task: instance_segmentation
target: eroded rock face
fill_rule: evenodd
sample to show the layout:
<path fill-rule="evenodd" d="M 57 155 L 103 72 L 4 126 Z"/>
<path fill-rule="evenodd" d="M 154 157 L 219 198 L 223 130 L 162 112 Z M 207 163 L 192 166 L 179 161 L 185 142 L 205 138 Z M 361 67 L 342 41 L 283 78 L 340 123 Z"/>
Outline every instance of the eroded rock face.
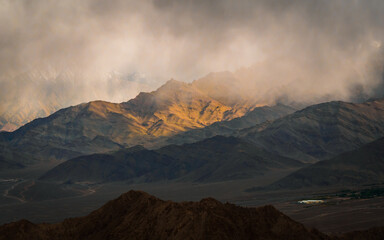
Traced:
<path fill-rule="evenodd" d="M 34 224 L 25 220 L 0 226 L 0 239 L 84 239 L 195 239 L 293 239 L 297 240 L 304 239 L 329 239 L 329 237 L 315 230 L 308 230 L 302 225 L 292 220 L 271 206 L 267 206 L 259 208 L 243 208 L 228 203 L 224 204 L 211 198 L 204 199 L 199 202 L 187 202 L 177 203 L 169 201 L 164 201 L 143 192 L 131 191 L 110 202 L 85 217 L 69 219 L 57 224 Z"/>

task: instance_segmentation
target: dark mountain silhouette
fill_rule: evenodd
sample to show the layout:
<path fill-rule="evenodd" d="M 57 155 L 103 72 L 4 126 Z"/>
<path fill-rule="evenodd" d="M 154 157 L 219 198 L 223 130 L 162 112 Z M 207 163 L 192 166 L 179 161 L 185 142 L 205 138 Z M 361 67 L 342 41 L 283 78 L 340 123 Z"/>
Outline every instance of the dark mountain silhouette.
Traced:
<path fill-rule="evenodd" d="M 26 220 L 0 225 L 0 240 L 69 240 L 140 239 L 169 239 L 173 240 L 196 239 L 214 239 L 221 240 L 230 239 L 247 240 L 252 239 L 275 240 L 376 240 L 384 238 L 384 227 L 378 227 L 363 231 L 350 232 L 337 236 L 328 236 L 315 229 L 309 229 L 280 212 L 270 205 L 256 208 L 238 206 L 228 203 L 222 203 L 212 198 L 205 198 L 198 202 L 179 202 L 165 201 L 140 191 L 130 191 L 107 203 L 103 206 L 84 217 L 70 218 L 58 223 L 49 224 L 45 223 L 35 224 Z"/>
<path fill-rule="evenodd" d="M 169 201 L 164 201 L 143 192 L 131 191 L 111 201 L 85 217 L 67 219 L 60 223 L 52 224 L 34 224 L 26 220 L 22 220 L 14 223 L 6 224 L 0 227 L 0 239 L 27 240 L 38 239 L 42 240 L 47 239 L 51 240 L 80 239 L 84 240 L 89 239 L 95 240 L 100 239 L 219 239 L 284 239 L 288 240 L 313 239 L 330 239 L 327 236 L 315 230 L 309 230 L 299 223 L 292 220 L 271 206 L 256 208 L 249 208 L 239 207 L 228 203 L 224 204 L 212 198 L 203 199 L 199 202 L 185 202 L 177 203 Z"/>
<path fill-rule="evenodd" d="M 174 145 L 164 147 L 157 150 L 149 150 L 137 147 L 134 149 L 120 150 L 116 152 L 108 154 L 97 154 L 82 156 L 69 160 L 57 166 L 41 177 L 41 180 L 60 181 L 118 181 L 138 178 L 142 181 L 149 181 L 166 180 L 180 178 L 187 181 L 218 181 L 252 177 L 275 169 L 296 168 L 302 166 L 302 162 L 272 154 L 245 141 L 234 137 L 229 137 L 217 136 L 192 144 L 185 144 L 180 146 Z"/>

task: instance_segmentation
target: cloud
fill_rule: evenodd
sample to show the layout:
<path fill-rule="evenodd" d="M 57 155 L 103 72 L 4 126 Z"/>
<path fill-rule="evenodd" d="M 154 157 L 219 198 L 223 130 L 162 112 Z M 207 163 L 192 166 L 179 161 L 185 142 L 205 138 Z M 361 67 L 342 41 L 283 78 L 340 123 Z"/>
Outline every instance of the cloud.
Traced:
<path fill-rule="evenodd" d="M 19 96 L 29 97 L 29 93 L 47 83 L 52 89 L 57 86 L 69 92 L 67 98 L 73 99 L 73 91 L 79 91 L 77 101 L 86 101 L 99 98 L 104 100 L 119 101 L 126 100 L 144 88 L 140 84 L 130 85 L 116 81 L 112 82 L 106 77 L 110 72 L 117 71 L 125 75 L 135 72 L 147 74 L 153 88 L 168 79 L 175 78 L 184 81 L 191 81 L 212 71 L 234 70 L 246 66 L 254 66 L 257 70 L 252 76 L 248 76 L 251 85 L 258 89 L 257 93 L 265 97 L 270 102 L 285 98 L 295 101 L 317 102 L 326 99 L 350 99 L 352 94 L 368 95 L 374 92 L 382 79 L 379 73 L 383 40 L 384 4 L 383 0 L 336 0 L 332 1 L 310 0 L 247 0 L 233 1 L 227 0 L 195 1 L 157 0 L 149 1 L 65 0 L 0 0 L 0 86 L 3 90 L 0 101 L 6 101 L 17 92 Z M 26 92 L 16 90 L 22 74 L 33 71 L 49 73 L 50 78 L 36 78 Z M 57 78 L 63 73 L 73 76 L 72 78 Z M 102 91 L 107 85 L 110 90 Z M 129 93 L 122 88 L 130 88 Z"/>

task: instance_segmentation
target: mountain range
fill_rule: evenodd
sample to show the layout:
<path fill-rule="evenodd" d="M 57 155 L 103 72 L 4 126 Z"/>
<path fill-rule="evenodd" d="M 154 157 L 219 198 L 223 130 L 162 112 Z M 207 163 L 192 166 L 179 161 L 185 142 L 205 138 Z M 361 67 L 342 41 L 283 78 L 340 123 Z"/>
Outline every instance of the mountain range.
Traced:
<path fill-rule="evenodd" d="M 203 91 L 209 82 L 199 88 L 199 80 L 190 84 L 171 80 L 155 91 L 147 93 L 141 93 L 135 98 L 127 102 L 119 103 L 113 103 L 101 101 L 95 101 L 62 109 L 47 117 L 34 120 L 14 132 L 6 133 L 0 133 L 1 144 L 7 146 L 7 151 L 21 152 L 27 156 L 31 152 L 35 158 L 47 160 L 52 159 L 68 159 L 80 155 L 115 150 L 140 144 L 149 147 L 162 146 L 170 143 L 165 141 L 170 137 L 186 131 L 206 127 L 216 122 L 227 121 L 238 118 L 250 113 L 244 120 L 237 120 L 228 124 L 221 124 L 225 127 L 230 126 L 234 129 L 244 126 L 250 126 L 253 120 L 255 124 L 265 120 L 272 120 L 292 112 L 293 108 L 282 106 L 273 107 L 249 113 L 260 105 L 248 99 L 247 103 L 235 104 L 221 96 L 208 96 L 209 92 Z M 229 94 L 227 98 L 232 100 L 233 96 Z M 220 131 L 224 127 L 220 127 L 216 132 Z"/>
<path fill-rule="evenodd" d="M 121 145 L 127 146 L 141 144 L 150 139 L 160 136 L 167 136 L 188 129 L 206 126 L 214 122 L 240 116 L 233 109 L 218 102 L 204 95 L 194 88 L 185 83 L 170 81 L 153 93 L 140 93 L 136 98 L 124 103 L 119 104 L 100 101 L 96 101 L 62 109 L 48 117 L 35 120 L 12 133 L 2 133 L 0 137 L 13 149 L 23 149 L 23 152 L 35 152 L 37 156 L 59 158 L 62 152 L 64 156 L 69 152 L 73 152 L 70 156 L 79 155 L 83 153 L 101 152 L 121 148 Z M 59 152 L 53 156 L 52 150 Z"/>
<path fill-rule="evenodd" d="M 236 74 L 225 72 L 212 74 L 191 83 L 187 83 L 171 80 L 153 92 L 141 93 L 134 99 L 121 103 L 94 101 L 62 109 L 47 117 L 34 120 L 15 131 L 0 133 L 0 165 L 2 169 L 16 169 L 43 161 L 54 160 L 68 160 L 45 174 L 41 179 L 56 181 L 94 181 L 98 182 L 113 181 L 151 181 L 176 179 L 192 181 L 220 181 L 253 177 L 274 169 L 298 168 L 305 163 L 312 163 L 332 158 L 344 152 L 353 150 L 384 136 L 384 99 L 378 99 L 360 103 L 352 103 L 336 101 L 313 105 L 300 110 L 280 104 L 272 106 L 259 106 L 255 97 L 246 97 L 236 98 L 235 87 L 243 87 L 240 80 L 236 86 Z M 213 90 L 222 81 L 219 91 Z"/>
<path fill-rule="evenodd" d="M 28 164 L 49 159 L 70 159 L 83 155 L 108 152 L 131 147 L 140 144 L 154 149 L 171 144 L 193 143 L 218 135 L 235 136 L 245 142 L 276 155 L 306 162 L 314 162 L 335 156 L 343 152 L 355 149 L 384 135 L 384 100 L 380 99 L 363 103 L 329 102 L 311 106 L 295 112 L 293 108 L 282 105 L 258 107 L 249 107 L 249 111 L 241 117 L 236 117 L 240 113 L 233 108 L 207 97 L 189 84 L 179 82 L 172 80 L 154 92 L 140 94 L 133 100 L 119 104 L 96 101 L 60 110 L 49 117 L 35 120 L 14 132 L 0 134 L 0 152 L 4 163 Z"/>

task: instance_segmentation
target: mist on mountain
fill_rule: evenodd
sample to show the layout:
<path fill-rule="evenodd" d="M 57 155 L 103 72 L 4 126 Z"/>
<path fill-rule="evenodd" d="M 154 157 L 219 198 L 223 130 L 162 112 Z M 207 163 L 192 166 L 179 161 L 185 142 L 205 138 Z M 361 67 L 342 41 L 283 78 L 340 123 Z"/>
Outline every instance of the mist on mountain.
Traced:
<path fill-rule="evenodd" d="M 50 107 L 50 113 L 58 108 L 97 99 L 115 102 L 128 100 L 142 91 L 153 90 L 171 78 L 187 82 L 200 78 L 210 72 L 231 71 L 233 76 L 225 79 L 218 79 L 219 83 L 233 81 L 231 92 L 241 98 L 250 95 L 257 98 L 259 104 L 269 104 L 277 102 L 307 105 L 332 100 L 361 100 L 382 95 L 383 77 L 383 40 L 384 32 L 382 26 L 384 5 L 382 1 L 353 1 L 343 0 L 330 2 L 297 0 L 288 2 L 281 0 L 271 2 L 266 0 L 233 2 L 229 1 L 174 1 L 170 0 L 152 1 L 76 1 L 72 0 L 66 1 L 18 1 L 2 0 L 0 4 L 0 30 L 2 37 L 0 44 L 0 108 L 2 112 L 12 112 L 7 104 L 17 99 L 19 106 L 27 104 L 44 105 L 56 98 L 60 100 L 60 106 Z M 135 72 L 148 74 L 152 80 L 148 85 L 141 80 L 132 84 L 126 84 L 105 76 L 117 71 L 126 76 Z M 45 97 L 41 89 L 49 89 L 56 97 Z M 26 84 L 25 73 L 33 84 Z M 47 107 L 43 106 L 37 110 L 46 112 Z M 53 77 L 44 77 L 51 72 L 55 73 Z"/>

